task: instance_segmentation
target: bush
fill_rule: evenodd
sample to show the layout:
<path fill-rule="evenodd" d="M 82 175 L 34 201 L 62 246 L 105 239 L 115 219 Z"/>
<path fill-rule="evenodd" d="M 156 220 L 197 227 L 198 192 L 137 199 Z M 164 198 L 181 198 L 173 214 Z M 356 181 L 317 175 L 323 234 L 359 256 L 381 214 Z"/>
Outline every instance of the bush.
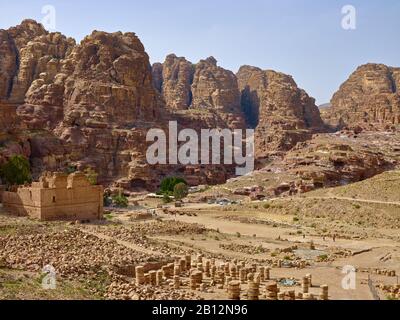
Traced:
<path fill-rule="evenodd" d="M 324 254 L 319 256 L 318 255 L 319 260 L 324 262 L 325 261 L 329 260 L 328 259 L 328 255 Z"/>
<path fill-rule="evenodd" d="M 180 200 L 184 198 L 188 195 L 188 188 L 186 184 L 184 183 L 179 183 L 174 187 L 174 191 L 173 193 L 176 200 Z"/>
<path fill-rule="evenodd" d="M 169 196 L 166 194 L 164 194 L 163 197 L 163 203 L 168 204 L 166 203 L 171 203 L 172 201 L 170 197 L 171 196 Z"/>
<path fill-rule="evenodd" d="M 113 203 L 116 207 L 120 208 L 124 208 L 128 207 L 129 203 L 128 198 L 122 194 L 118 194 L 120 195 L 114 195 L 112 198 Z"/>
<path fill-rule="evenodd" d="M 2 166 L 0 172 L 2 178 L 7 185 L 22 185 L 26 183 L 30 183 L 32 180 L 29 161 L 22 155 L 16 155 L 11 157 L 7 163 Z"/>
<path fill-rule="evenodd" d="M 175 192 L 174 191 L 175 186 L 181 183 L 183 183 L 186 185 L 187 185 L 186 181 L 184 179 L 177 177 L 167 177 L 162 180 L 160 187 L 160 193 L 163 194 L 171 195 Z"/>

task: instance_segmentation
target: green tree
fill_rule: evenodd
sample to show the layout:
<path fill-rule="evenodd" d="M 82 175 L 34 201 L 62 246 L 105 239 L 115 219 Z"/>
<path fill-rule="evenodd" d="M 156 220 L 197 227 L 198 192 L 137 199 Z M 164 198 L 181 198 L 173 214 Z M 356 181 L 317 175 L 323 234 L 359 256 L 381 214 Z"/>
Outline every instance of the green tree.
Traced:
<path fill-rule="evenodd" d="M 20 155 L 15 155 L 10 158 L 7 163 L 2 166 L 0 171 L 2 179 L 9 185 L 22 185 L 26 183 L 30 183 L 32 180 L 30 164 L 28 160 L 24 156 Z"/>
<path fill-rule="evenodd" d="M 188 195 L 188 186 L 184 183 L 178 183 L 174 188 L 174 195 L 175 199 L 180 200 L 184 198 Z"/>
<path fill-rule="evenodd" d="M 160 187 L 160 193 L 163 194 L 171 195 L 174 193 L 174 189 L 177 184 L 183 183 L 187 185 L 186 181 L 182 178 L 176 177 L 167 177 L 162 180 Z"/>
<path fill-rule="evenodd" d="M 112 198 L 112 200 L 114 205 L 119 208 L 127 208 L 129 204 L 128 198 L 124 195 L 121 193 L 117 195 L 114 195 Z"/>

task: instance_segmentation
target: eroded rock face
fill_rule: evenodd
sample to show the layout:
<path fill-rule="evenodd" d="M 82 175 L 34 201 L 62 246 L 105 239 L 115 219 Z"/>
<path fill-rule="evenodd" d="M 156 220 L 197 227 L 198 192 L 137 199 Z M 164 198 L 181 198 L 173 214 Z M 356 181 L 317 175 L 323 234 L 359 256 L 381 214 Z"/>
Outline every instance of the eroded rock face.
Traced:
<path fill-rule="evenodd" d="M 34 80 L 38 78 L 40 73 L 46 70 L 46 64 L 51 57 L 58 58 L 65 56 L 66 46 L 61 46 L 60 40 L 65 37 L 60 34 L 53 34 L 50 39 L 49 35 L 42 25 L 32 20 L 24 20 L 21 24 L 6 31 L 11 39 L 11 45 L 15 48 L 16 60 L 16 69 L 13 74 L 12 82 L 9 87 L 9 94 L 6 99 L 11 103 L 23 103 L 25 99 L 25 95 L 31 84 Z M 71 43 L 74 40 L 70 39 Z"/>
<path fill-rule="evenodd" d="M 262 158 L 275 151 L 286 151 L 291 149 L 299 142 L 310 139 L 313 132 L 319 131 L 323 129 L 323 123 L 314 99 L 308 96 L 304 90 L 298 88 L 292 77 L 284 74 L 273 71 L 264 71 L 258 68 L 249 66 L 242 66 L 237 74 L 238 82 L 241 93 L 241 104 L 249 125 L 256 129 L 256 152 L 257 158 Z"/>
<path fill-rule="evenodd" d="M 158 115 L 158 105 L 157 96 L 152 84 L 151 68 L 149 63 L 149 59 L 139 39 L 132 33 L 115 33 L 111 34 L 94 31 L 92 35 L 85 38 L 80 45 L 76 46 L 65 63 L 64 69 L 74 68 L 71 76 L 65 80 L 65 111 L 66 115 L 63 121 L 71 125 L 77 124 L 98 127 L 107 127 L 113 124 L 120 126 L 128 126 L 138 120 L 147 121 L 156 119 Z"/>
<path fill-rule="evenodd" d="M 153 83 L 154 88 L 160 93 L 162 93 L 163 81 L 163 64 L 159 63 L 154 63 L 152 67 L 152 71 Z"/>
<path fill-rule="evenodd" d="M 163 64 L 153 64 L 153 81 L 156 88 L 159 89 L 163 96 L 167 107 L 173 115 L 172 117 L 178 120 L 181 124 L 193 129 L 198 130 L 202 128 L 245 128 L 246 124 L 240 106 L 240 96 L 236 76 L 230 71 L 217 66 L 217 61 L 212 57 L 202 60 L 195 65 L 183 58 L 172 54 L 168 56 Z"/>
<path fill-rule="evenodd" d="M 214 57 L 210 57 L 200 61 L 196 66 L 192 88 L 193 99 L 191 108 L 198 109 L 206 109 L 210 108 L 215 109 L 220 109 L 226 112 L 230 112 L 235 113 L 240 112 L 240 94 L 237 83 L 237 79 L 233 72 L 229 71 L 217 66 L 217 62 Z"/>
<path fill-rule="evenodd" d="M 181 110 L 185 110 L 190 107 L 192 100 L 191 86 L 193 82 L 194 70 L 194 66 L 184 58 L 179 58 L 171 53 L 166 59 L 163 65 L 162 78 L 162 91 L 166 104 L 171 108 Z"/>
<path fill-rule="evenodd" d="M 332 106 L 325 114 L 324 117 L 329 123 L 335 127 L 351 127 L 360 126 L 366 129 L 378 129 L 382 128 L 387 129 L 400 124 L 400 68 L 394 68 L 379 64 L 366 64 L 358 68 L 340 88 L 333 97 L 331 102 Z"/>
<path fill-rule="evenodd" d="M 101 179 L 112 181 L 119 176 L 128 176 L 135 164 L 131 165 L 133 159 L 139 160 L 136 153 L 143 155 L 145 148 L 145 128 L 133 130 L 136 126 L 146 127 L 147 122 L 157 121 L 162 105 L 160 98 L 152 84 L 151 68 L 148 57 L 139 39 L 132 33 L 108 33 L 95 31 L 78 45 L 74 41 L 58 33 L 47 33 L 42 26 L 32 21 L 25 21 L 19 26 L 0 33 L 1 41 L 0 49 L 4 56 L 0 64 L 1 71 L 0 82 L 2 107 L 0 120 L 13 114 L 19 118 L 21 124 L 13 127 L 16 131 L 4 153 L 3 161 L 10 154 L 23 154 L 30 159 L 35 171 L 61 169 L 70 164 L 74 164 L 81 168 L 90 165 L 99 171 Z M 18 146 L 29 144 L 29 148 L 18 148 Z"/>
<path fill-rule="evenodd" d="M 30 159 L 35 175 L 45 170 L 62 170 L 71 165 L 83 170 L 89 166 L 94 167 L 99 174 L 99 181 L 105 184 L 115 184 L 126 189 L 155 189 L 165 175 L 182 175 L 192 185 L 224 183 L 232 174 L 234 166 L 190 166 L 170 165 L 150 166 L 146 160 L 146 134 L 149 128 L 168 128 L 168 121 L 177 120 L 179 129 L 188 128 L 199 130 L 209 128 L 256 128 L 257 159 L 263 159 L 277 153 L 282 156 L 298 144 L 312 138 L 313 133 L 324 129 L 315 101 L 299 88 L 290 76 L 249 66 L 242 67 L 237 75 L 218 66 L 213 56 L 194 65 L 185 58 L 169 55 L 164 63 L 151 66 L 143 45 L 134 33 L 110 33 L 95 31 L 78 45 L 73 40 L 58 33 L 48 33 L 40 24 L 28 19 L 17 27 L 0 31 L 0 143 L 3 147 L 0 153 L 0 164 L 13 154 L 22 154 Z M 365 112 L 372 121 L 397 123 L 399 74 L 398 69 L 379 66 L 358 73 L 366 74 L 362 81 L 358 75 L 351 77 L 350 86 L 345 85 L 333 100 L 333 109 L 340 113 L 352 103 L 347 119 L 356 119 L 358 108 L 370 103 Z M 372 166 L 383 162 L 367 159 Z M 370 91 L 369 100 L 361 97 Z M 354 158 L 356 164 L 363 159 Z M 305 144 L 302 148 L 312 148 Z"/>
<path fill-rule="evenodd" d="M 18 55 L 16 46 L 14 41 L 8 32 L 4 30 L 0 30 L 0 86 L 0 99 L 7 100 L 9 97 L 12 89 L 13 79 L 17 71 L 17 57 Z"/>

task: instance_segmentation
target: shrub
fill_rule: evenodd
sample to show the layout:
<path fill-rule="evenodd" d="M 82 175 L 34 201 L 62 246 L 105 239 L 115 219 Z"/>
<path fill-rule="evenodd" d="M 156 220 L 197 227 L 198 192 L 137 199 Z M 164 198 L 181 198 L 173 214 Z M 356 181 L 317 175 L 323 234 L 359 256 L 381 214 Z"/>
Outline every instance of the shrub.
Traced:
<path fill-rule="evenodd" d="M 172 201 L 169 195 L 165 194 L 163 196 L 163 203 L 164 203 L 166 204 L 171 202 Z"/>
<path fill-rule="evenodd" d="M 30 183 L 32 180 L 29 161 L 22 155 L 15 155 L 10 158 L 7 163 L 2 166 L 0 172 L 2 178 L 6 184 L 11 185 L 22 185 L 26 183 Z"/>
<path fill-rule="evenodd" d="M 120 208 L 124 208 L 128 207 L 129 203 L 128 199 L 125 195 L 121 194 L 117 195 L 114 195 L 112 198 L 113 203 L 116 207 Z"/>
<path fill-rule="evenodd" d="M 263 205 L 263 206 L 264 209 L 268 209 L 272 206 L 268 203 L 267 203 Z"/>
<path fill-rule="evenodd" d="M 160 193 L 163 194 L 171 195 L 175 192 L 174 191 L 175 186 L 181 183 L 183 183 L 186 185 L 187 185 L 186 181 L 184 179 L 177 177 L 167 177 L 162 180 L 160 187 Z"/>
<path fill-rule="evenodd" d="M 174 195 L 175 199 L 180 200 L 184 198 L 188 195 L 188 188 L 186 184 L 184 183 L 178 183 L 174 188 Z"/>
<path fill-rule="evenodd" d="M 322 261 L 327 261 L 328 259 L 328 255 L 327 254 L 323 254 L 323 255 L 318 256 L 319 260 Z"/>

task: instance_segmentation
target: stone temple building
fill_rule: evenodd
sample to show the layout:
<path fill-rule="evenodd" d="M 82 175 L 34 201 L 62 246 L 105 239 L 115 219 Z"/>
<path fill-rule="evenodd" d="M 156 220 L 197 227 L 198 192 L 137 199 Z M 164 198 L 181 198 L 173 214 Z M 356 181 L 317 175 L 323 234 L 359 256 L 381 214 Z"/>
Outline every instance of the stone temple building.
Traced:
<path fill-rule="evenodd" d="M 61 220 L 95 220 L 102 219 L 103 215 L 103 187 L 98 185 L 91 185 L 86 177 L 83 173 L 74 173 L 69 175 L 61 173 L 46 173 L 40 178 L 39 182 L 34 182 L 28 186 L 21 186 L 17 188 L 15 192 L 3 192 L 2 199 L 4 209 L 10 213 L 20 216 L 26 216 L 44 221 Z"/>

